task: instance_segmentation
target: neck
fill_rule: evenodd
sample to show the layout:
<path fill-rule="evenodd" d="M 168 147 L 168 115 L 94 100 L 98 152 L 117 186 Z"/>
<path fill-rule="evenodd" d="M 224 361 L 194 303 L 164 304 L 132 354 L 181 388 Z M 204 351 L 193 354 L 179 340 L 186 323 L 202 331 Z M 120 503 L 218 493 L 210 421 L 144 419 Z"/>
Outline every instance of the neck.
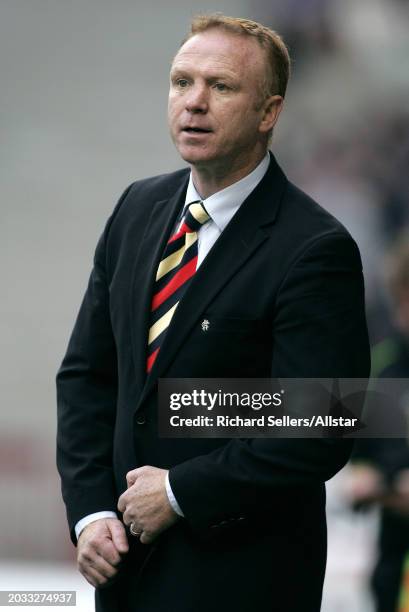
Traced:
<path fill-rule="evenodd" d="M 259 164 L 267 152 L 263 151 L 250 159 L 240 160 L 236 160 L 232 163 L 230 159 L 228 164 L 224 163 L 221 165 L 212 167 L 198 164 L 191 166 L 193 182 L 197 191 L 203 199 L 205 199 L 240 180 L 252 172 Z"/>

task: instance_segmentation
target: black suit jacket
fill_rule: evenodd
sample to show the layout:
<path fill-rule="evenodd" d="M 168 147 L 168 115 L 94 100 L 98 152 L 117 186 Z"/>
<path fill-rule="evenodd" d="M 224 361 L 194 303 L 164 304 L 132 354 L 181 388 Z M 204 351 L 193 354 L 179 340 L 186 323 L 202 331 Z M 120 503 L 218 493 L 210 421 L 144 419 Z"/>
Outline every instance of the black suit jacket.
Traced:
<path fill-rule="evenodd" d="M 188 169 L 136 182 L 125 191 L 108 222 L 96 250 L 93 271 L 66 354 L 58 374 L 58 464 L 73 541 L 75 523 L 86 514 L 105 509 L 116 510 L 118 496 L 126 489 L 126 471 L 147 464 L 170 469 L 170 483 L 186 518 L 164 533 L 151 548 L 131 539 L 131 550 L 114 585 L 97 591 L 98 610 L 189 611 L 198 610 L 319 611 L 326 556 L 325 484 L 348 460 L 351 442 L 338 439 L 157 439 L 157 386 L 159 377 L 366 377 L 369 373 L 369 352 L 365 319 L 363 282 L 359 250 L 343 225 L 288 181 L 273 157 L 264 179 L 244 202 L 204 260 L 177 309 L 163 345 L 149 377 L 145 376 L 147 335 L 152 287 L 161 253 L 183 203 L 188 180 Z M 212 324 L 204 334 L 200 323 L 206 317 Z"/>

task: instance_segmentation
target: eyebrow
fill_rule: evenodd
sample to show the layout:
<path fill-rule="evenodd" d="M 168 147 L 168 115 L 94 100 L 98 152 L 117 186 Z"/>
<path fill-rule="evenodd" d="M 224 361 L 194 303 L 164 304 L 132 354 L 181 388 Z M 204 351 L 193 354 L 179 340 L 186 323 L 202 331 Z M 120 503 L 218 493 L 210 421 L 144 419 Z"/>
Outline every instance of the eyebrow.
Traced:
<path fill-rule="evenodd" d="M 237 81 L 239 75 L 235 75 L 230 72 L 219 72 L 213 74 L 205 75 L 201 75 L 205 80 L 209 82 L 213 82 L 219 80 Z M 178 76 L 190 76 L 190 70 L 187 68 L 175 67 L 170 69 L 170 77 L 174 78 Z"/>

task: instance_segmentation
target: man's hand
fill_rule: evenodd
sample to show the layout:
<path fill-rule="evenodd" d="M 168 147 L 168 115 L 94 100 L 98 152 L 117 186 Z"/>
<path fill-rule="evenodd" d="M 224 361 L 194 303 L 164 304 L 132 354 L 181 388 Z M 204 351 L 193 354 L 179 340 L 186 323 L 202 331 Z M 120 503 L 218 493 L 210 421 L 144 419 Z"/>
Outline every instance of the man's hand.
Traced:
<path fill-rule="evenodd" d="M 117 574 L 121 556 L 127 553 L 129 548 L 124 527 L 120 520 L 113 518 L 101 518 L 87 525 L 80 534 L 77 545 L 77 561 L 79 570 L 86 579 L 92 586 L 97 587 L 102 586 Z"/>
<path fill-rule="evenodd" d="M 127 477 L 128 490 L 119 497 L 118 508 L 123 514 L 123 520 L 126 525 L 134 524 L 134 530 L 141 532 L 140 541 L 144 544 L 148 544 L 154 541 L 160 533 L 176 522 L 179 518 L 170 505 L 166 491 L 166 480 L 167 470 L 149 466 L 144 466 L 128 472 Z"/>

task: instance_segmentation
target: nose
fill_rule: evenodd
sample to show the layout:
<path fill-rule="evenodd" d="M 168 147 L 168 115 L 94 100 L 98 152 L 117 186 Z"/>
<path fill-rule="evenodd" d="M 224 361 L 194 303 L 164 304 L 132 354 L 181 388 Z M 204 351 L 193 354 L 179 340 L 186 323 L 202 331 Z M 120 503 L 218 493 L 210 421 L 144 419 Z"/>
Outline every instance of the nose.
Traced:
<path fill-rule="evenodd" d="M 196 84 L 190 88 L 188 93 L 186 94 L 185 103 L 186 110 L 191 113 L 206 113 L 208 109 L 208 94 L 206 86 L 201 84 Z"/>

